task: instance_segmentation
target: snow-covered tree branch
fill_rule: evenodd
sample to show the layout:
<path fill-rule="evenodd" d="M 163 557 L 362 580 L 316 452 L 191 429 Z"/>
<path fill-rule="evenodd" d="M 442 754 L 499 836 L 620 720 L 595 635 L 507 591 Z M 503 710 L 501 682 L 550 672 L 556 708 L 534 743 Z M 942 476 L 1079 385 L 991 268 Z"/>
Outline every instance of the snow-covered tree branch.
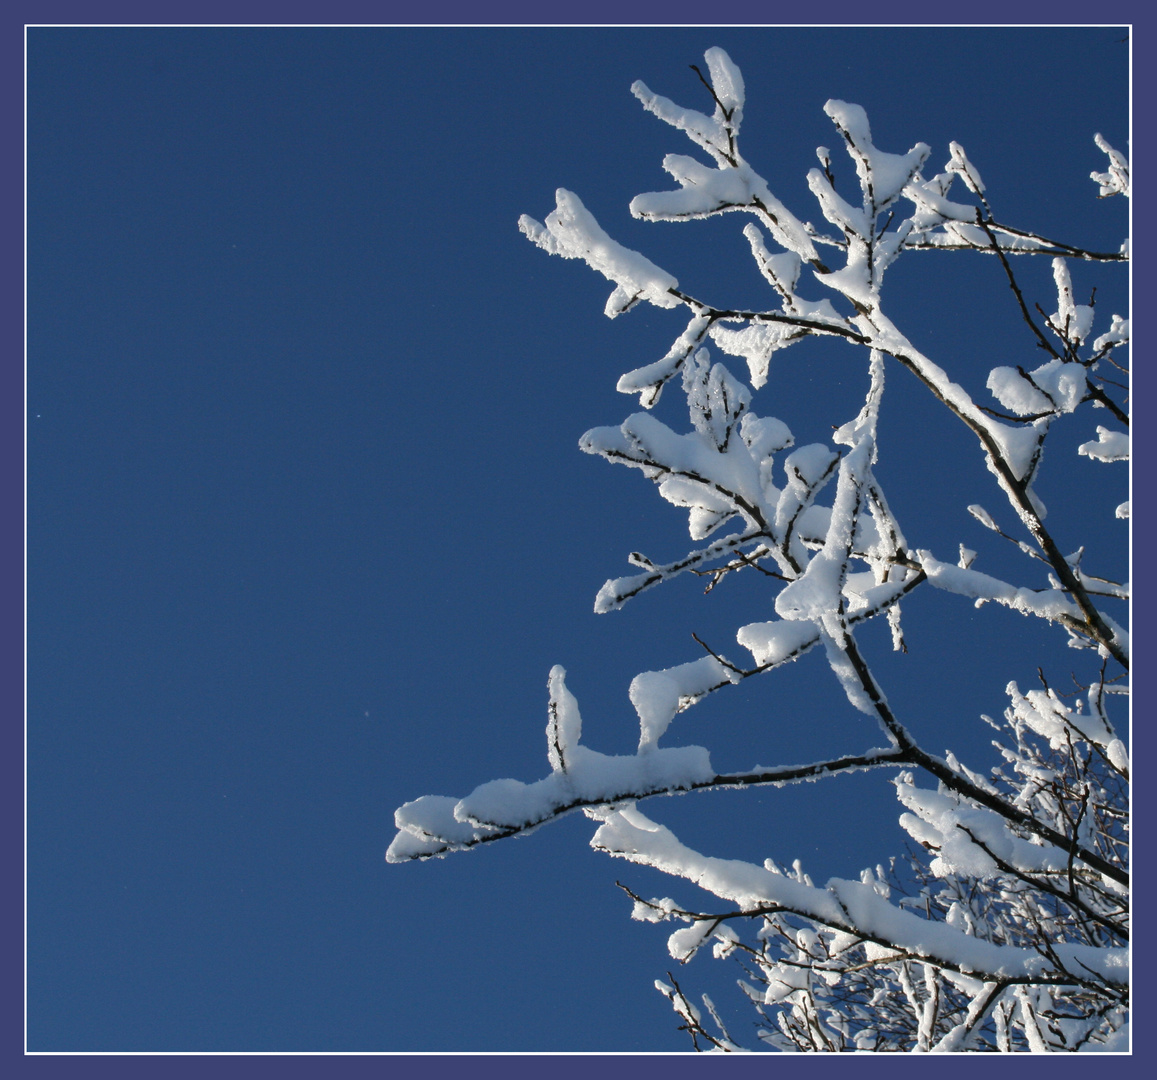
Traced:
<path fill-rule="evenodd" d="M 1104 464 L 1127 461 L 1127 312 L 1095 327 L 1101 313 L 1078 301 L 1073 277 L 1128 261 L 1127 241 L 1116 251 L 1087 250 L 998 220 L 977 166 L 954 141 L 939 172 L 925 142 L 899 154 L 877 148 L 863 108 L 833 99 L 825 107 L 855 182 L 837 184 L 832 152 L 821 146 L 806 182 L 827 225 L 821 230 L 795 214 L 741 155 L 744 79 L 725 52 L 714 47 L 696 71 L 713 111 L 684 108 L 638 82 L 631 88 L 645 109 L 689 138 L 704 158 L 670 153 L 662 162 L 678 188 L 635 196 L 629 210 L 641 220 L 679 222 L 735 211 L 750 216 L 741 233 L 769 293 L 766 309 L 750 310 L 690 295 L 669 271 L 611 238 L 575 193 L 562 189 L 543 223 L 523 215 L 520 230 L 546 253 L 584 261 L 613 285 L 604 311 L 612 319 L 643 303 L 686 313 L 686 325 L 663 355 L 620 376 L 618 391 L 638 395 L 643 410 L 581 437 L 581 451 L 639 470 L 668 502 L 687 511 L 692 550 L 663 562 L 632 551 L 633 573 L 604 583 L 594 609 L 605 614 L 685 574 L 744 582 L 767 598 L 767 618 L 734 628 L 744 663 L 700 642 L 701 653 L 635 677 L 628 692 L 640 726 L 635 754 L 605 755 L 583 743 L 580 707 L 558 665 L 548 675 L 547 775 L 533 782 L 493 779 L 464 797 L 424 796 L 399 808 L 390 862 L 440 857 L 535 829 L 577 809 L 598 822 L 593 848 L 694 884 L 722 902 L 712 911 L 631 893 L 636 920 L 683 923 L 670 937 L 670 956 L 684 964 L 705 945 L 747 969 L 740 985 L 761 1017 L 756 1045 L 779 1050 L 1108 1050 L 1128 1047 L 1128 752 L 1109 702 L 1128 693 L 1127 585 L 1065 552 L 1035 488 L 1049 435 L 1060 425 L 1085 425 L 1080 454 Z M 926 715 L 900 715 L 860 638 L 879 619 L 898 653 L 906 650 L 900 603 L 915 591 L 939 590 L 942 603 L 998 604 L 1055 626 L 1085 668 L 1077 693 L 1061 694 L 1043 669 L 1024 673 L 1041 687 L 994 686 L 991 726 L 1002 764 L 986 770 L 928 749 Z M 882 769 L 894 784 L 912 851 L 890 864 L 818 886 L 802 869 L 719 858 L 693 850 L 637 806 L 653 796 L 784 785 Z M 961 538 L 958 559 L 938 557 L 925 537 L 907 537 L 878 477 L 882 405 L 891 371 L 914 375 L 951 423 L 966 431 L 1017 527 L 1009 532 L 979 503 L 966 507 L 973 519 L 1026 555 L 1021 577 L 984 573 Z M 662 745 L 673 718 L 699 702 L 790 663 L 815 648 L 853 709 L 874 721 L 880 745 L 855 745 L 824 759 L 717 772 L 707 747 Z M 934 262 L 966 253 L 986 260 L 1008 285 L 1024 334 L 1005 354 L 1048 358 L 990 368 L 986 386 L 998 407 L 980 401 L 894 322 L 883 299 L 885 275 L 899 257 Z M 757 393 L 775 379 L 776 354 L 811 337 L 840 340 L 861 365 L 867 391 L 856 415 L 833 416 L 831 442 L 797 446 L 787 419 L 755 412 Z M 671 976 L 657 984 L 700 1049 L 741 1050 L 708 997 L 702 1010 Z M 1128 159 L 1097 134 L 1107 170 L 1092 174 L 1102 197 L 1129 196 Z M 1017 268 L 1036 255 L 1051 260 L 1054 295 L 1038 301 Z M 681 387 L 688 413 L 684 430 L 658 419 L 654 407 L 671 387 Z M 712 349 L 745 362 L 746 381 L 712 355 Z M 790 410 L 786 386 L 771 404 Z"/>

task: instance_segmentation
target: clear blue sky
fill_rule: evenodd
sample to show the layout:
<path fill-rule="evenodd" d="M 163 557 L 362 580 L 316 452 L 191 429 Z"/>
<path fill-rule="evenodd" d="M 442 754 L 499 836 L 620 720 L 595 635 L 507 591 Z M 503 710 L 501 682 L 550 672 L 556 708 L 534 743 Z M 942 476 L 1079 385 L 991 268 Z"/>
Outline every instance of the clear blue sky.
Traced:
<path fill-rule="evenodd" d="M 1127 230 L 1122 200 L 1096 201 L 1094 132 L 1127 150 L 1127 48 L 1124 29 L 724 30 L 38 29 L 28 34 L 28 684 L 28 1039 L 33 1050 L 686 1050 L 653 980 L 667 971 L 666 928 L 632 923 L 616 877 L 643 893 L 699 902 L 692 888 L 590 852 L 591 822 L 573 816 L 528 838 L 422 865 L 386 866 L 394 807 L 421 794 L 464 794 L 484 780 L 545 774 L 546 672 L 560 662 L 583 710 L 585 742 L 607 753 L 631 752 L 638 727 L 626 693 L 632 675 L 699 656 L 691 631 L 739 658 L 733 629 L 767 611 L 767 597 L 735 584 L 704 598 L 696 579 L 671 584 L 606 617 L 590 611 L 603 580 L 628 573 L 628 551 L 668 560 L 687 551 L 685 518 L 638 475 L 581 455 L 577 437 L 638 407 L 613 389 L 620 373 L 663 356 L 681 321 L 654 308 L 603 319 L 608 284 L 580 264 L 549 258 L 518 234 L 518 215 L 546 216 L 558 185 L 576 191 L 610 234 L 671 270 L 690 292 L 720 303 L 766 304 L 735 215 L 681 226 L 635 223 L 625 209 L 633 195 L 670 186 L 659 161 L 691 144 L 640 108 L 628 89 L 635 78 L 684 105 L 707 105 L 693 71 L 708 46 L 722 45 L 746 76 L 744 154 L 799 217 L 822 223 L 804 180 L 818 145 L 839 146 L 822 104 L 834 96 L 866 107 L 878 147 L 899 153 L 924 140 L 938 168 L 956 139 L 983 175 L 997 219 L 1095 249 L 1113 250 Z M 981 712 L 999 715 L 1009 679 L 1028 687 L 1044 657 L 1063 681 L 1073 661 L 1059 631 L 936 592 L 904 604 L 911 653 L 899 662 L 873 640 L 894 707 L 935 753 L 950 748 L 986 761 Z M 896 800 L 882 774 L 802 788 L 662 800 L 646 810 L 713 855 L 802 862 L 814 877 L 847 876 L 902 849 Z M 891 369 L 878 472 L 911 542 L 953 560 L 958 540 L 982 552 L 977 568 L 1044 584 L 963 510 L 976 501 L 1013 527 L 970 440 Z M 994 259 L 910 252 L 888 274 L 891 318 L 978 396 L 991 366 L 1041 362 Z M 845 703 L 819 654 L 677 717 L 668 741 L 708 745 L 720 770 L 876 745 L 879 735 Z M 1124 472 L 1074 455 L 1094 424 L 1087 413 L 1053 436 L 1039 488 L 1067 551 L 1083 542 L 1107 574 L 1122 573 Z M 855 414 L 866 376 L 854 349 L 817 340 L 793 347 L 754 404 L 810 443 Z M 699 958 L 680 975 L 745 1021 L 730 965 Z M 1076 269 L 1077 293 L 1098 285 L 1099 330 L 1125 306 L 1123 273 Z M 1048 311 L 1055 300 L 1047 259 L 1022 278 Z M 685 425 L 674 392 L 659 413 Z M 852 174 L 837 150 L 837 185 Z"/>

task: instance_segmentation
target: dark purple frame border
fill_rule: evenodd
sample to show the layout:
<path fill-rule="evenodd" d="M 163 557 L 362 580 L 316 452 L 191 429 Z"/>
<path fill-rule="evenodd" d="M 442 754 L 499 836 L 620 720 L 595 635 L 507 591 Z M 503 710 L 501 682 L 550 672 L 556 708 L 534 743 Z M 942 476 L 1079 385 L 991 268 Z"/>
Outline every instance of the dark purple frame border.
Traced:
<path fill-rule="evenodd" d="M 23 24 L 235 24 L 239 23 L 496 24 L 708 25 L 757 23 L 930 24 L 1133 24 L 1134 98 L 1143 117 L 1152 98 L 1154 71 L 1144 62 L 1157 16 L 1142 0 L 1115 0 L 1095 5 L 1068 0 L 975 0 L 950 12 L 921 0 L 883 0 L 872 8 L 852 0 L 835 0 L 797 12 L 765 0 L 730 0 L 723 20 L 704 17 L 721 11 L 694 0 L 589 0 L 561 10 L 540 0 L 385 0 L 331 0 L 324 4 L 302 0 L 174 0 L 164 5 L 144 0 L 18 2 L 21 19 L 3 27 L 4 136 L 14 159 L 23 142 Z M 701 1057 L 437 1055 L 421 1056 L 28 1056 L 24 1054 L 23 987 L 23 889 L 6 889 L 3 918 L 12 931 L 6 938 L 2 1054 L 7 1075 L 45 1077 L 106 1074 L 120 1078 L 185 1077 L 320 1076 L 336 1069 L 342 1076 L 458 1077 L 531 1076 L 543 1070 L 567 1080 L 599 1073 L 632 1078 L 656 1068 L 675 1076 L 757 1067 L 752 1059 Z M 10 358 L 0 369 L 3 378 L 0 471 L 11 522 L 0 534 L 7 573 L 0 580 L 3 642 L 0 678 L 14 721 L 23 715 L 23 436 L 22 329 L 23 323 L 23 176 L 10 167 L 0 181 L 9 211 L 3 219 L 5 287 L 2 292 Z M 4 760 L 9 779 L 3 786 L 11 842 L 7 865 L 23 867 L 23 744 L 17 741 L 23 726 L 12 721 Z M 1153 217 L 1143 200 L 1134 202 L 1134 290 L 1141 297 L 1153 288 Z M 932 1062 L 875 1057 L 812 1059 L 798 1065 L 828 1077 L 849 1066 L 860 1075 L 925 1068 Z M 1147 722 L 1154 709 L 1154 693 L 1144 676 L 1134 701 L 1134 761 L 1149 761 L 1156 740 Z M 1080 1068 L 1079 1060 L 1017 1057 L 984 1058 L 983 1068 L 1006 1074 Z M 1152 1075 L 1153 1047 L 1141 1045 L 1129 1056 L 1098 1057 L 1096 1067 L 1117 1075 Z M 1135 487 L 1151 472 L 1157 439 L 1144 427 L 1134 437 Z M 1146 855 L 1151 847 L 1152 795 L 1140 784 L 1134 795 L 1142 824 L 1136 844 Z M 1135 1015 L 1142 1021 L 1134 1040 L 1143 1043 L 1155 992 L 1138 978 Z M 1133 171 L 1148 188 L 1153 142 L 1140 140 L 1132 147 Z M 1145 909 L 1152 903 L 1153 864 L 1143 856 L 1133 886 Z M 1146 409 L 1154 398 L 1152 367 L 1144 364 L 1135 370 L 1134 394 Z M 1150 536 L 1145 526 L 1153 517 L 1153 503 L 1134 499 L 1135 536 Z M 1136 971 L 1155 947 L 1141 919 L 1134 945 Z M 1134 635 L 1143 658 L 1153 646 L 1154 630 L 1139 620 Z M 958 1056 L 935 1064 L 953 1074 L 980 1064 L 977 1058 Z M 1153 580 L 1141 579 L 1135 609 L 1140 611 L 1153 594 Z"/>

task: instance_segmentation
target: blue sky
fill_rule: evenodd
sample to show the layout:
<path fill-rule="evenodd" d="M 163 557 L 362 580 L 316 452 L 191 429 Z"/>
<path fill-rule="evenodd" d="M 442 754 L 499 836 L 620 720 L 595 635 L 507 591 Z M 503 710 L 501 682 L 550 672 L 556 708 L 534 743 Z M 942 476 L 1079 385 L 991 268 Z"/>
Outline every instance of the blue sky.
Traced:
<path fill-rule="evenodd" d="M 981 171 L 997 218 L 1094 249 L 1113 250 L 1127 229 L 1123 202 L 1096 199 L 1094 132 L 1126 149 L 1128 50 L 1123 29 L 184 30 L 34 29 L 28 36 L 28 773 L 28 1043 L 33 1050 L 686 1050 L 672 1013 L 651 984 L 667 970 L 666 929 L 632 923 L 616 877 L 639 892 L 696 901 L 695 890 L 590 852 L 591 822 L 573 816 L 525 839 L 423 865 L 386 866 L 394 807 L 421 794 L 464 794 L 487 779 L 545 774 L 546 672 L 560 662 L 583 711 L 585 742 L 605 752 L 631 752 L 638 727 L 625 692 L 633 674 L 697 657 L 691 631 L 738 657 L 733 630 L 768 604 L 746 581 L 704 597 L 696 580 L 675 582 L 606 617 L 590 611 L 602 581 L 628 573 L 627 552 L 672 559 L 688 549 L 685 518 L 638 475 L 581 455 L 577 437 L 638 408 L 613 388 L 620 373 L 662 356 L 682 325 L 652 308 L 605 320 L 606 282 L 577 263 L 548 258 L 517 232 L 518 215 L 546 216 L 560 185 L 576 191 L 610 234 L 674 272 L 689 292 L 728 303 L 765 303 L 735 215 L 675 227 L 632 221 L 629 198 L 668 186 L 662 155 L 690 151 L 681 135 L 644 112 L 628 90 L 635 78 L 682 104 L 706 106 L 691 64 L 712 44 L 726 48 L 748 83 L 742 151 L 797 215 L 820 221 L 804 179 L 818 145 L 839 144 L 821 106 L 831 96 L 864 105 L 878 146 L 899 153 L 924 140 L 939 167 L 956 139 Z M 1065 680 L 1073 657 L 1058 631 L 938 593 L 904 605 L 911 653 L 895 659 L 870 635 L 894 707 L 934 752 L 987 753 L 979 712 L 1000 713 L 1007 681 L 1029 685 L 1042 658 Z M 786 790 L 667 799 L 646 808 L 689 843 L 726 857 L 802 859 L 814 877 L 847 876 L 902 849 L 896 800 L 882 775 Z M 982 552 L 978 568 L 1025 577 L 1025 562 L 964 513 L 968 502 L 1001 507 L 971 441 L 890 370 L 878 473 L 911 541 L 951 560 L 960 541 Z M 976 257 L 910 253 L 888 272 L 891 318 L 980 399 L 989 367 L 1039 361 L 995 261 Z M 670 740 L 710 746 L 717 769 L 783 762 L 875 744 L 816 655 L 677 718 Z M 1085 542 L 1107 575 L 1124 574 L 1123 472 L 1074 455 L 1095 422 L 1086 413 L 1053 435 L 1039 488 L 1067 551 Z M 814 442 L 857 411 L 864 365 L 846 345 L 811 341 L 789 350 L 754 404 Z M 1100 331 L 1126 305 L 1122 272 L 1077 268 L 1077 293 L 1097 284 Z M 735 968 L 700 957 L 679 978 L 727 1001 Z M 1025 288 L 1052 311 L 1050 267 L 1024 266 Z M 670 394 L 659 415 L 682 424 L 680 395 Z M 836 153 L 837 185 L 852 171 Z"/>

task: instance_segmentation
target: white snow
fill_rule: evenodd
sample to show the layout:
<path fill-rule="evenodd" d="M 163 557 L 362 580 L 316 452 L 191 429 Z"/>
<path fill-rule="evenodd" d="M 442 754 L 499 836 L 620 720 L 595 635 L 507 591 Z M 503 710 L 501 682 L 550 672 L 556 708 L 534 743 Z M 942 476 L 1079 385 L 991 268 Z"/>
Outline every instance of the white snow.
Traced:
<path fill-rule="evenodd" d="M 1094 351 L 1098 353 L 1110 346 L 1128 343 L 1130 336 L 1130 320 L 1125 319 L 1118 315 L 1114 314 L 1111 319 L 1111 326 L 1110 330 L 1096 339 L 1093 344 Z"/>
<path fill-rule="evenodd" d="M 758 667 L 774 667 L 789 660 L 793 660 L 819 642 L 819 633 L 815 626 L 806 622 L 784 621 L 773 621 L 748 624 L 739 629 L 736 636 L 738 643 L 751 652 Z"/>
<path fill-rule="evenodd" d="M 565 684 L 566 671 L 561 666 L 556 665 L 551 669 L 548 681 L 549 698 L 547 734 L 548 758 L 553 772 L 564 772 L 568 770 L 581 737 L 581 716 L 576 700 Z"/>
<path fill-rule="evenodd" d="M 747 388 L 733 378 L 723 364 L 711 364 L 707 349 L 700 349 L 683 368 L 683 387 L 686 394 L 691 420 L 696 431 L 712 442 L 721 454 L 727 450 L 733 429 L 750 402 L 751 395 Z"/>
<path fill-rule="evenodd" d="M 669 292 L 678 287 L 678 280 L 639 253 L 624 247 L 609 237 L 575 194 L 560 187 L 556 193 L 556 210 L 547 217 L 545 227 L 525 214 L 519 220 L 520 231 L 547 252 L 567 258 L 579 258 L 617 285 L 606 306 L 606 313 L 610 318 L 627 310 L 642 298 L 662 308 L 675 308 L 681 302 Z"/>
<path fill-rule="evenodd" d="M 1072 285 L 1068 265 L 1065 259 L 1058 257 L 1053 260 L 1054 279 L 1058 292 L 1058 310 L 1051 318 L 1051 324 L 1058 336 L 1065 340 L 1080 344 L 1087 337 L 1092 324 L 1094 313 L 1092 306 L 1077 304 L 1074 299 Z"/>
<path fill-rule="evenodd" d="M 629 206 L 633 215 L 651 220 L 675 220 L 705 216 L 730 210 L 745 209 L 757 213 L 780 245 L 809 261 L 819 258 L 803 224 L 772 194 L 764 180 L 741 158 L 733 145 L 742 121 L 743 81 L 737 69 L 722 49 L 712 48 L 705 55 L 713 87 L 720 102 L 711 118 L 696 110 L 684 108 L 651 91 L 641 80 L 630 88 L 646 109 L 685 134 L 712 157 L 717 167 L 713 169 L 682 155 L 667 155 L 662 166 L 680 183 L 680 191 L 639 194 Z"/>
<path fill-rule="evenodd" d="M 429 795 L 405 804 L 394 813 L 398 833 L 386 854 L 389 862 L 444 855 L 500 835 L 523 832 L 574 808 L 618 803 L 656 793 L 678 791 L 711 781 L 715 776 L 707 749 L 699 747 L 658 748 L 650 744 L 645 752 L 628 756 L 604 755 L 578 744 L 582 726 L 577 703 L 565 686 L 565 671 L 558 665 L 551 670 L 549 681 L 548 757 L 553 772 L 531 785 L 514 779 L 501 779 L 482 784 L 463 799 Z M 684 687 L 703 687 L 704 668 L 670 676 Z"/>
<path fill-rule="evenodd" d="M 1066 752 L 1074 737 L 1106 749 L 1119 740 L 1102 710 L 1084 714 L 1069 707 L 1051 690 L 1031 690 L 1026 694 L 1021 694 L 1015 681 L 1008 683 L 1006 691 L 1011 700 L 1010 718 L 1019 721 L 1047 740 L 1053 751 Z M 1123 744 L 1111 752 L 1117 754 L 1121 761 L 1127 763 Z"/>
<path fill-rule="evenodd" d="M 911 813 L 902 814 L 900 825 L 919 843 L 931 845 L 937 852 L 931 863 L 932 872 L 941 878 L 958 874 L 981 879 L 1000 873 L 994 856 L 1022 873 L 1066 871 L 1069 858 L 1068 853 L 1051 845 L 1031 842 L 1010 833 L 1006 821 L 990 810 L 965 804 L 950 795 L 915 787 L 910 774 L 904 774 L 896 782 L 898 798 Z"/>
<path fill-rule="evenodd" d="M 960 175 L 969 189 L 977 194 L 983 194 L 985 187 L 978 172 L 968 158 L 963 148 L 959 143 L 952 141 L 950 145 L 951 159 L 946 166 L 946 170 Z"/>
<path fill-rule="evenodd" d="M 959 968 L 980 978 L 993 979 L 1046 974 L 1051 962 L 1035 949 L 994 944 L 942 922 L 927 920 L 892 905 L 872 885 L 832 878 L 823 889 L 742 861 L 707 857 L 683 845 L 668 828 L 649 821 L 641 828 L 641 814 L 635 809 L 630 820 L 619 812 L 609 814 L 592 838 L 591 847 L 687 880 L 744 909 L 758 909 L 766 905 L 779 905 L 835 928 L 889 942 L 897 948 Z M 1084 965 L 1109 981 L 1124 985 L 1128 979 L 1128 949 L 1059 944 L 1054 949 L 1060 960 L 1078 970 Z"/>
<path fill-rule="evenodd" d="M 1094 136 L 1096 145 L 1109 156 L 1109 169 L 1104 173 L 1092 172 L 1090 177 L 1100 185 L 1099 195 L 1103 197 L 1118 194 L 1128 197 L 1130 193 L 1130 169 L 1128 161 L 1124 155 L 1114 149 L 1099 132 Z"/>
<path fill-rule="evenodd" d="M 677 373 L 690 355 L 699 347 L 712 324 L 707 316 L 697 315 L 692 318 L 684 332 L 679 336 L 662 359 L 629 372 L 619 378 L 616 389 L 622 393 L 640 393 L 640 403 L 646 408 L 651 408 L 658 402 L 664 383 Z"/>
<path fill-rule="evenodd" d="M 629 696 L 640 719 L 639 752 L 650 751 L 655 747 L 676 713 L 717 687 L 739 681 L 739 675 L 711 656 L 706 656 L 700 659 L 659 671 L 642 672 L 630 683 Z"/>
<path fill-rule="evenodd" d="M 915 553 L 930 583 L 938 588 L 980 601 L 996 601 L 1023 613 L 1051 619 L 1067 616 L 1080 620 L 1082 616 L 1079 608 L 1059 589 L 1035 590 L 1020 588 L 974 570 L 939 561 L 924 549 Z"/>
<path fill-rule="evenodd" d="M 1026 374 L 1012 367 L 997 367 L 990 372 L 986 386 L 1004 407 L 1017 415 L 1024 416 L 1050 412 L 1071 413 L 1085 398 L 1088 385 L 1084 366 L 1080 363 L 1063 361 L 1058 357 Z"/>
<path fill-rule="evenodd" d="M 923 165 L 930 153 L 930 146 L 919 142 L 905 155 L 890 154 L 879 150 L 873 145 L 866 112 L 861 106 L 833 99 L 825 103 L 824 110 L 832 119 L 849 145 L 849 153 L 855 163 L 865 201 L 864 209 L 872 219 L 891 205 Z"/>
<path fill-rule="evenodd" d="M 1129 434 L 1117 432 L 1098 425 L 1096 429 L 1098 437 L 1096 440 L 1085 442 L 1078 447 L 1078 453 L 1085 455 L 1095 460 L 1108 462 L 1128 460 L 1130 453 Z"/>

